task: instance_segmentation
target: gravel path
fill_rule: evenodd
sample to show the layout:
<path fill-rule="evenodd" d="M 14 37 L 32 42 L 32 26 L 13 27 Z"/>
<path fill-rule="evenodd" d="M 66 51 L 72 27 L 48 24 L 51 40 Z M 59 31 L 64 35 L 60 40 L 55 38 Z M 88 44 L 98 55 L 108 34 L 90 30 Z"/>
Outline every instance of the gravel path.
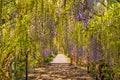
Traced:
<path fill-rule="evenodd" d="M 34 73 L 30 73 L 29 76 L 28 74 L 29 80 L 96 80 L 89 74 L 88 74 L 86 70 L 81 68 L 74 67 L 74 65 L 70 65 L 70 64 L 64 54 L 58 54 L 51 63 L 52 64 L 46 65 L 48 66 L 43 66 L 36 68 L 35 67 L 35 71 Z"/>
<path fill-rule="evenodd" d="M 57 63 L 53 64 L 52 64 L 38 68 L 35 68 L 35 72 L 28 75 L 29 79 L 27 80 L 96 80 L 89 74 L 88 74 L 86 70 L 79 68 L 75 68 L 74 66 L 67 63 L 62 63 L 56 64 Z"/>
<path fill-rule="evenodd" d="M 65 55 L 63 54 L 58 54 L 53 60 L 51 63 L 69 63 Z"/>

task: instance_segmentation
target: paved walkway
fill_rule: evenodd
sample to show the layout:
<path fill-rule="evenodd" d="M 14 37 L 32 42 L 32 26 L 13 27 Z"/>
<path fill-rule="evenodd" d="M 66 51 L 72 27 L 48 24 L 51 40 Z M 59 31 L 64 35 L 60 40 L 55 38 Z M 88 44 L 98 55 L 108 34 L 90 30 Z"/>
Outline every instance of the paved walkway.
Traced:
<path fill-rule="evenodd" d="M 51 63 L 69 63 L 67 59 L 64 54 L 58 54 L 53 60 Z"/>

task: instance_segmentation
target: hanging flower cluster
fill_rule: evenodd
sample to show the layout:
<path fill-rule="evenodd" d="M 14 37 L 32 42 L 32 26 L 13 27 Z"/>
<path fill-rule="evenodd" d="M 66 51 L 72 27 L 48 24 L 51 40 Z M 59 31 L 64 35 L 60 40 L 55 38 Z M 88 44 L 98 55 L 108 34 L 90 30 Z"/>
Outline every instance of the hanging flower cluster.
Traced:
<path fill-rule="evenodd" d="M 89 14 L 93 12 L 93 8 L 94 4 L 93 5 L 94 1 L 95 0 L 84 0 L 84 2 L 83 2 L 80 0 L 78 4 L 76 6 L 75 13 L 75 17 L 77 21 L 81 21 L 83 25 L 82 28 L 85 29 L 88 27 L 88 22 L 90 18 L 90 15 Z"/>

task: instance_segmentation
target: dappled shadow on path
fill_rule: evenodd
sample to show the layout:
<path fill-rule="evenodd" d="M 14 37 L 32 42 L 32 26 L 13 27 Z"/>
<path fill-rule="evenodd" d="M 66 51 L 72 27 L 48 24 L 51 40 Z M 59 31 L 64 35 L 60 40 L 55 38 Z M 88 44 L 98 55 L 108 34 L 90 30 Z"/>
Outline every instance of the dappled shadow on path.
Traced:
<path fill-rule="evenodd" d="M 44 66 L 39 68 L 35 68 L 35 73 L 29 74 L 29 80 L 94 80 L 94 78 L 88 74 L 86 70 L 85 69 L 77 68 L 73 66 L 68 63 L 60 63 L 56 64 L 58 63 L 55 63 L 51 64 L 47 65 L 49 66 Z"/>

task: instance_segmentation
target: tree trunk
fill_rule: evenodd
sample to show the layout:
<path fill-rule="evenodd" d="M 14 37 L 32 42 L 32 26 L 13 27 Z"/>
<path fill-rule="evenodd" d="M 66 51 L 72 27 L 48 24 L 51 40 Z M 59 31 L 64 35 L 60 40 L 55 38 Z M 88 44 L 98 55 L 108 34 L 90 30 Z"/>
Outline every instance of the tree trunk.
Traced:
<path fill-rule="evenodd" d="M 96 64 L 96 68 L 95 66 L 96 70 L 96 80 L 102 80 L 101 73 L 102 75 L 101 69 L 102 71 L 101 66 L 100 64 Z"/>
<path fill-rule="evenodd" d="M 26 80 L 28 80 L 28 50 L 26 53 Z"/>

